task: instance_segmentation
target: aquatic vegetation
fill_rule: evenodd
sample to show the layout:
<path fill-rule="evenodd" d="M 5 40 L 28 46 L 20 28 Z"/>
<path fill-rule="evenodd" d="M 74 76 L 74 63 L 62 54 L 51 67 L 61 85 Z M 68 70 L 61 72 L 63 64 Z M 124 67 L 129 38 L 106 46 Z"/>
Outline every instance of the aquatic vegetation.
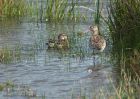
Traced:
<path fill-rule="evenodd" d="M 113 57 L 118 61 L 116 62 L 120 64 L 124 62 L 127 64 L 127 62 L 128 62 L 128 66 L 130 67 L 131 61 L 127 61 L 126 60 L 129 60 L 134 54 L 135 50 L 138 50 L 139 52 L 140 44 L 140 39 L 139 41 L 140 33 L 140 27 L 139 29 L 140 22 L 139 24 L 140 13 L 138 13 L 140 8 L 140 2 L 138 1 L 133 2 L 132 0 L 128 0 L 127 2 L 123 2 L 123 0 L 115 0 L 114 2 L 110 1 L 110 10 L 108 10 L 109 15 L 108 17 L 108 21 L 107 23 L 109 27 L 111 37 L 112 37 L 113 44 L 112 53 Z"/>
<path fill-rule="evenodd" d="M 100 8 L 100 0 L 98 0 L 95 2 L 96 8 L 96 13 L 94 17 L 95 23 L 95 24 L 99 25 L 100 22 L 101 12 L 100 10 L 103 10 L 101 9 Z"/>
<path fill-rule="evenodd" d="M 13 88 L 14 87 L 14 83 L 11 81 L 6 81 L 8 82 L 0 83 L 0 91 L 4 91 L 2 90 L 9 88 Z"/>
<path fill-rule="evenodd" d="M 25 4 L 25 0 L 1 0 L 0 3 L 0 16 L 5 17 L 10 17 L 21 16 L 25 15 L 25 14 L 27 10 L 27 5 Z"/>
<path fill-rule="evenodd" d="M 135 99 L 139 98 L 140 88 L 139 83 L 138 83 L 140 80 L 139 78 L 131 78 L 131 76 L 130 72 L 126 72 L 125 69 L 126 71 L 126 67 L 122 69 L 121 70 L 121 77 L 119 82 L 115 84 L 113 83 L 112 84 L 112 88 L 113 86 L 114 93 L 112 97 L 115 97 L 110 99 L 113 99 L 115 98 L 120 99 Z M 112 80 L 110 81 L 113 82 Z"/>
<path fill-rule="evenodd" d="M 53 20 L 54 21 L 59 21 L 64 20 L 65 14 L 65 12 L 67 5 L 68 0 L 55 0 L 55 2 L 52 0 L 47 0 L 46 5 L 46 19 L 49 21 Z"/>
<path fill-rule="evenodd" d="M 4 88 L 4 84 L 0 84 L 0 91 L 3 91 Z"/>
<path fill-rule="evenodd" d="M 17 85 L 15 84 L 11 81 L 5 81 L 7 82 L 0 83 L 0 91 L 2 92 L 7 96 L 17 96 L 15 95 L 19 96 L 23 96 L 26 97 L 24 96 L 29 97 L 36 97 L 37 99 L 37 94 L 35 89 L 34 91 L 31 87 L 24 85 Z M 45 98 L 45 94 L 44 96 L 43 94 L 42 99 Z"/>
<path fill-rule="evenodd" d="M 68 3 L 68 0 L 54 0 L 56 1 L 51 0 L 47 0 L 46 5 L 46 12 L 45 10 L 46 14 L 46 21 L 60 22 L 67 21 L 72 21 L 70 20 L 77 22 L 78 20 L 79 22 L 81 18 L 85 19 L 85 17 L 78 11 L 80 13 L 75 14 L 75 4 L 73 0 L 72 1 L 71 3 Z M 78 2 L 78 0 L 75 1 Z"/>
<path fill-rule="evenodd" d="M 2 63 L 7 64 L 12 62 L 13 61 L 17 61 L 21 59 L 21 50 L 19 46 L 17 46 L 13 49 L 6 47 L 4 47 L 0 49 L 0 63 Z"/>
<path fill-rule="evenodd" d="M 138 79 L 132 80 L 132 78 L 130 78 L 131 76 L 126 74 L 126 72 L 124 72 L 123 68 L 121 72 L 122 73 L 122 77 L 120 82 L 116 84 L 116 82 L 115 84 L 112 78 L 107 78 L 110 79 L 110 84 L 108 88 L 106 89 L 104 89 L 104 88 L 100 86 L 100 90 L 99 91 L 94 97 L 98 99 L 100 97 L 101 99 L 106 97 L 108 99 L 138 99 L 139 97 L 140 89 L 138 81 Z"/>
<path fill-rule="evenodd" d="M 119 81 L 119 85 L 117 95 L 118 95 L 120 99 L 123 98 L 135 99 L 139 97 L 137 93 L 139 93 L 139 86 L 138 84 L 140 80 L 140 72 L 138 71 L 140 67 L 139 59 L 140 53 L 139 55 L 140 43 L 140 38 L 139 40 L 140 34 L 140 22 L 139 24 L 140 18 L 140 1 L 138 0 L 135 1 L 131 0 L 123 1 L 125 0 L 113 0 L 115 1 L 110 0 L 110 6 L 108 10 L 108 20 L 106 20 L 106 22 L 108 25 L 111 37 L 112 37 L 112 57 L 114 61 L 115 59 L 114 72 L 115 72 L 117 77 L 117 81 Z"/>
<path fill-rule="evenodd" d="M 13 57 L 12 58 L 13 54 L 12 51 L 6 48 L 2 48 L 4 49 L 0 49 L 0 63 L 8 63 L 12 61 Z"/>
<path fill-rule="evenodd" d="M 81 31 L 78 31 L 77 34 L 78 37 L 83 37 L 85 33 Z"/>
<path fill-rule="evenodd" d="M 45 9 L 43 8 L 42 7 L 42 3 L 40 7 L 39 2 L 38 0 L 34 1 L 36 2 L 31 2 L 23 0 L 1 0 L 0 3 L 0 16 L 3 17 L 16 17 L 28 15 L 34 18 L 38 21 L 38 20 L 43 21 L 43 20 L 49 22 L 47 21 L 56 22 L 72 21 L 77 22 L 81 21 L 86 20 L 86 18 L 81 12 L 80 14 L 80 10 L 74 8 L 76 7 L 74 6 L 79 7 L 78 2 L 78 0 L 75 1 L 73 0 L 72 1 L 71 3 L 68 3 L 68 0 L 46 0 L 46 5 Z"/>

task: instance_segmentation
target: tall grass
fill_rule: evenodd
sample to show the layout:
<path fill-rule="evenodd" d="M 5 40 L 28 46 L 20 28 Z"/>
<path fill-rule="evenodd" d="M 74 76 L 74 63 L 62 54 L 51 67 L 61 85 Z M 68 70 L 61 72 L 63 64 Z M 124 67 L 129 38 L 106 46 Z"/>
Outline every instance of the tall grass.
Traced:
<path fill-rule="evenodd" d="M 137 88 L 139 89 L 140 88 L 138 84 L 140 80 L 140 71 L 139 73 L 140 65 L 140 61 L 139 63 L 140 55 L 140 38 L 139 40 L 140 34 L 140 1 L 138 0 L 114 0 L 110 0 L 110 6 L 108 10 L 108 19 L 107 23 L 109 27 L 110 33 L 112 40 L 112 58 L 116 60 L 115 70 L 117 73 L 118 79 L 120 83 L 119 89 L 122 89 L 119 91 L 123 93 L 119 94 L 121 95 L 121 98 L 132 99 L 136 99 L 137 97 L 137 92 L 140 92 L 140 91 L 137 90 Z M 138 86 L 131 86 L 135 83 Z M 131 93 L 130 91 L 134 92 L 133 93 L 133 95 L 129 94 Z M 125 73 L 122 73 L 122 69 L 123 71 Z M 133 96 L 134 94 L 134 97 L 130 97 Z M 130 88 L 131 90 L 128 89 Z"/>
<path fill-rule="evenodd" d="M 96 0 L 95 5 L 96 5 L 96 9 L 95 20 L 95 24 L 99 25 L 100 21 L 100 0 Z"/>
<path fill-rule="evenodd" d="M 137 1 L 129 0 L 125 1 L 125 2 L 122 0 L 114 0 L 114 2 L 112 1 L 110 1 L 110 10 L 107 12 L 109 12 L 108 23 L 110 32 L 113 42 L 113 56 L 115 59 L 116 57 L 120 64 L 122 60 L 122 56 L 126 58 L 124 59 L 127 60 L 131 58 L 134 54 L 135 50 L 138 50 L 139 52 L 140 46 L 140 38 L 139 40 L 140 34 L 140 21 L 139 23 L 140 19 L 140 1 L 136 0 Z M 129 65 L 131 62 L 132 61 L 129 61 Z"/>
<path fill-rule="evenodd" d="M 71 1 L 71 3 L 68 3 L 69 0 L 47 0 L 46 5 L 46 20 L 49 21 L 57 22 L 72 21 L 80 21 L 81 18 L 84 17 L 81 13 L 80 15 L 80 12 L 76 14 L 75 11 L 75 7 L 77 3 L 78 5 L 78 0 L 76 0 L 74 3 L 74 0 Z"/>
<path fill-rule="evenodd" d="M 27 10 L 25 10 L 27 7 L 25 3 L 25 0 L 1 0 L 0 3 L 0 16 L 10 17 L 17 16 L 21 16 L 25 15 L 25 14 Z"/>
<path fill-rule="evenodd" d="M 12 61 L 13 57 L 13 53 L 7 48 L 2 48 L 4 49 L 0 49 L 0 63 L 8 63 Z"/>
<path fill-rule="evenodd" d="M 47 5 L 46 12 L 46 17 L 48 21 L 52 20 L 55 21 L 59 21 L 64 20 L 66 9 L 68 0 L 47 0 L 46 4 L 47 2 L 46 7 Z"/>
<path fill-rule="evenodd" d="M 46 19 L 46 21 L 57 22 L 69 21 L 79 21 L 83 19 L 85 20 L 85 16 L 80 13 L 80 10 L 74 8 L 76 7 L 74 6 L 79 6 L 78 4 L 78 0 L 72 0 L 71 3 L 68 3 L 69 0 L 47 0 L 43 2 L 46 2 L 46 6 L 45 10 L 42 6 L 42 1 L 40 7 L 40 1 L 38 0 L 34 1 L 36 2 L 31 2 L 23 0 L 1 0 L 0 3 L 0 17 L 16 17 L 23 16 L 27 15 L 35 17 L 37 20 L 40 19 Z M 75 10 L 78 12 L 78 13 L 75 13 Z"/>

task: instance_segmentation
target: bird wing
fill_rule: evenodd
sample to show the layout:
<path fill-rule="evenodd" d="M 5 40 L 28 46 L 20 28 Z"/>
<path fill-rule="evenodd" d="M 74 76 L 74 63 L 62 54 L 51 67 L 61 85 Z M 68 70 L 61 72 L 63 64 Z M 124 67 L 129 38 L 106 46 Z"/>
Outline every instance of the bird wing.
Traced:
<path fill-rule="evenodd" d="M 101 49 L 104 44 L 105 43 L 106 43 L 104 38 L 103 37 L 99 35 L 95 35 L 94 37 L 93 35 L 90 39 L 91 46 L 99 50 Z"/>

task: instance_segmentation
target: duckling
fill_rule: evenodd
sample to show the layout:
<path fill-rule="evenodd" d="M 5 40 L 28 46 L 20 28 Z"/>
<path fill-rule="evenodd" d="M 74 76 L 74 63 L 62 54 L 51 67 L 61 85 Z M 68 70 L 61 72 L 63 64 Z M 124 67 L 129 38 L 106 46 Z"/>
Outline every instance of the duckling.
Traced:
<path fill-rule="evenodd" d="M 55 47 L 55 45 L 56 41 L 52 39 L 49 39 L 48 43 L 45 44 L 48 45 L 48 49 L 54 49 Z"/>
<path fill-rule="evenodd" d="M 58 35 L 58 41 L 68 40 L 68 36 L 64 33 L 62 33 Z"/>
<path fill-rule="evenodd" d="M 59 42 L 56 43 L 56 48 L 59 49 L 63 49 L 63 45 Z"/>
<path fill-rule="evenodd" d="M 58 37 L 57 48 L 60 49 L 68 49 L 69 48 L 69 44 L 68 37 L 66 34 L 62 33 L 63 34 L 59 34 Z"/>
<path fill-rule="evenodd" d="M 68 40 L 63 40 L 65 41 L 58 41 L 56 45 L 57 47 L 57 49 L 65 49 L 63 50 L 69 49 L 69 44 Z"/>

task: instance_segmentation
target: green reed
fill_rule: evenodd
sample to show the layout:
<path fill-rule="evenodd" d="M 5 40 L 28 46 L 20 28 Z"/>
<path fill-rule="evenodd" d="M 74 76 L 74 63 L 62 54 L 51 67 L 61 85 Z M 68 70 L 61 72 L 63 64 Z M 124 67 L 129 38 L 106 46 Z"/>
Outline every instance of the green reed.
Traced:
<path fill-rule="evenodd" d="M 13 59 L 13 53 L 10 49 L 6 48 L 2 48 L 1 50 L 0 48 L 0 63 L 10 63 Z"/>
<path fill-rule="evenodd" d="M 17 45 L 13 48 L 10 48 L 6 47 L 0 48 L 0 63 L 5 64 L 15 63 L 20 61 L 23 60 L 27 59 L 25 60 L 29 59 L 30 60 L 35 58 L 35 52 L 38 47 L 41 47 L 36 44 L 36 45 L 37 46 L 33 45 L 29 47 L 25 47 L 21 45 Z M 28 53 L 24 54 L 22 52 L 23 50 L 27 52 Z M 26 58 L 27 57 L 29 58 Z"/>
<path fill-rule="evenodd" d="M 85 16 L 81 14 L 79 10 L 74 8 L 76 7 L 74 6 L 79 6 L 78 4 L 78 0 L 75 1 L 75 2 L 72 0 L 72 2 L 70 3 L 68 3 L 68 0 L 48 0 L 44 1 L 46 2 L 46 6 L 45 10 L 42 6 L 39 5 L 39 1 L 37 0 L 35 2 L 31 2 L 23 0 L 3 0 L 1 1 L 0 2 L 0 16 L 3 17 L 15 17 L 24 16 L 26 15 L 31 16 L 37 19 L 38 22 L 39 18 L 42 22 L 42 19 L 46 19 L 46 21 L 60 22 L 67 21 L 73 21 L 71 20 L 78 22 L 76 21 L 80 21 L 80 19 L 84 19 L 85 21 Z M 78 15 L 77 13 L 76 15 L 75 10 L 79 11 Z"/>
<path fill-rule="evenodd" d="M 76 3 L 72 0 L 72 2 L 70 3 L 68 3 L 68 0 L 47 0 L 46 3 L 46 21 L 60 22 L 69 21 L 81 21 L 78 19 L 81 19 L 83 17 L 84 20 L 86 18 L 81 14 L 80 13 L 76 14 L 75 13 L 75 7 L 77 3 L 78 6 L 78 0 L 76 0 Z"/>
<path fill-rule="evenodd" d="M 140 1 L 137 0 L 133 2 L 133 0 L 128 0 L 125 2 L 122 0 L 114 0 L 114 2 L 112 1 L 110 1 L 110 10 L 108 10 L 109 15 L 108 18 L 108 24 L 110 32 L 111 38 L 112 36 L 113 46 L 112 50 L 113 54 L 113 57 L 117 59 L 120 64 L 121 64 L 121 60 L 122 61 L 128 60 L 131 56 L 132 57 L 135 50 L 139 50 L 140 48 L 140 39 L 139 41 L 140 33 L 140 22 L 139 24 L 140 18 L 140 12 L 139 14 L 140 6 Z M 123 58 L 125 60 L 122 60 L 122 57 L 125 57 L 125 59 Z M 132 61 L 129 61 L 129 65 L 131 62 Z"/>
<path fill-rule="evenodd" d="M 98 24 L 99 26 L 100 20 L 100 9 L 101 11 L 100 6 L 100 0 L 98 0 L 95 2 L 96 8 L 95 20 L 95 24 Z"/>
<path fill-rule="evenodd" d="M 13 88 L 14 87 L 14 83 L 13 82 L 8 80 L 9 81 L 3 82 L 5 83 L 0 83 L 0 91 L 2 91 L 6 88 Z"/>
<path fill-rule="evenodd" d="M 119 94 L 121 98 L 132 99 L 136 99 L 132 97 L 129 96 L 131 96 L 130 92 L 125 92 L 129 90 L 127 90 L 129 86 L 125 86 L 126 83 L 130 83 L 130 85 L 133 85 L 134 81 L 133 83 L 134 80 L 136 84 L 138 84 L 140 79 L 140 74 L 138 70 L 140 69 L 140 64 L 139 60 L 140 52 L 140 38 L 139 40 L 140 34 L 140 1 L 138 0 L 132 1 L 134 0 L 113 0 L 115 1 L 110 0 L 109 3 L 110 3 L 110 7 L 108 9 L 108 20 L 105 21 L 107 22 L 110 32 L 110 33 L 112 40 L 112 58 L 115 59 L 116 63 L 116 64 L 114 67 L 114 69 L 117 74 L 117 80 L 119 80 L 120 84 L 120 94 Z M 139 88 L 138 91 L 136 86 L 130 86 L 130 90 L 131 90 L 132 90 L 135 95 L 134 97 L 138 97 L 137 92 L 139 92 Z M 127 80 L 125 79 L 130 79 L 130 81 L 124 82 Z M 122 69 L 124 73 L 123 74 L 122 76 Z M 124 76 L 125 73 L 125 78 Z M 133 91 L 134 90 L 136 91 Z"/>
<path fill-rule="evenodd" d="M 1 14 L 0 15 L 6 17 L 11 17 L 20 16 L 24 16 L 27 10 L 27 7 L 25 3 L 26 3 L 25 0 L 1 0 L 0 5 L 0 10 Z"/>
<path fill-rule="evenodd" d="M 65 14 L 66 9 L 68 0 L 47 0 L 46 5 L 46 19 L 49 21 L 60 21 L 64 20 Z"/>
<path fill-rule="evenodd" d="M 112 83 L 113 91 L 114 89 L 114 94 L 109 97 L 113 97 L 110 99 L 115 99 L 113 98 L 120 99 L 138 99 L 140 96 L 139 97 L 140 89 L 138 81 L 139 82 L 140 80 L 138 76 L 138 78 L 136 77 L 137 78 L 132 78 L 131 73 L 128 71 L 126 72 L 127 67 L 123 68 L 121 68 L 121 72 L 120 70 L 121 74 L 121 77 L 119 82 L 117 82 L 117 84 Z"/>
<path fill-rule="evenodd" d="M 0 49 L 0 63 L 8 63 L 12 61 L 13 57 L 12 58 L 13 54 L 12 51 L 7 48 L 2 48 L 4 49 Z"/>

